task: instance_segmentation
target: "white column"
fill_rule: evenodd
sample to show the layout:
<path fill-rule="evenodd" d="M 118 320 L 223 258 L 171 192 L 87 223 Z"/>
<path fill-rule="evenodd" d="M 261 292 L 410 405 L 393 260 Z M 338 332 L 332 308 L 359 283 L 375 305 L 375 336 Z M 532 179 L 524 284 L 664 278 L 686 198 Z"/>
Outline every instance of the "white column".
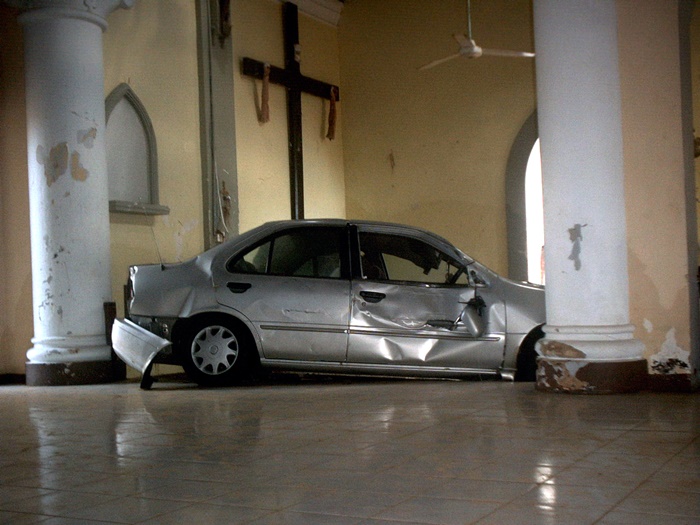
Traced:
<path fill-rule="evenodd" d="M 544 338 L 539 346 L 538 388 L 557 391 L 601 392 L 634 389 L 629 383 L 647 366 L 642 358 L 643 345 L 633 338 L 634 327 L 630 325 L 620 86 L 618 66 L 617 17 L 615 0 L 562 1 L 558 0 L 534 0 L 534 16 L 539 130 L 541 141 L 544 192 L 547 324 Z"/>
<path fill-rule="evenodd" d="M 103 304 L 111 299 L 108 191 L 105 146 L 105 120 L 102 33 L 106 28 L 106 15 L 120 7 L 131 7 L 133 0 L 35 0 L 15 3 L 26 10 L 18 17 L 24 28 L 32 268 L 34 319 L 33 347 L 27 352 L 27 384 L 54 384 L 52 379 L 44 383 L 44 374 L 35 371 L 43 365 L 56 364 L 55 369 L 65 377 L 55 384 L 68 384 L 77 372 L 70 369 L 77 364 L 102 363 L 111 360 L 110 347 L 106 341 Z M 83 364 L 81 374 L 90 375 Z M 89 378 L 76 382 L 91 382 Z"/>

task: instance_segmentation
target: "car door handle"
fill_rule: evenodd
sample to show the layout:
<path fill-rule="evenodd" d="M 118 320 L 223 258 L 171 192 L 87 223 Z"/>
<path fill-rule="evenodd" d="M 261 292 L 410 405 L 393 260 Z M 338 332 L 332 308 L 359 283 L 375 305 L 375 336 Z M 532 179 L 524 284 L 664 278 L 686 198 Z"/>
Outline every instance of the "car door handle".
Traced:
<path fill-rule="evenodd" d="M 230 282 L 226 284 L 230 291 L 234 293 L 244 293 L 253 286 L 249 283 L 234 282 Z"/>
<path fill-rule="evenodd" d="M 361 291 L 360 296 L 365 300 L 370 303 L 378 303 L 386 297 L 386 294 L 377 292 L 365 291 Z"/>

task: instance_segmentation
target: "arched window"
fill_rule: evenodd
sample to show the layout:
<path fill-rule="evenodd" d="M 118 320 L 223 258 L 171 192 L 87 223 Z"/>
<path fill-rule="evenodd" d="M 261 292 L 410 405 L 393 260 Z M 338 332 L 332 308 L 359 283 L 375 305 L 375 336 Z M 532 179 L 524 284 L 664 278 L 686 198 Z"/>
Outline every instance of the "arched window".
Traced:
<path fill-rule="evenodd" d="M 526 176 L 527 168 L 533 149 L 538 138 L 537 115 L 535 110 L 522 126 L 512 145 L 506 169 L 506 211 L 509 264 L 508 275 L 512 280 L 525 281 L 529 280 L 528 263 L 528 236 L 526 196 Z"/>
<path fill-rule="evenodd" d="M 109 192 L 109 204 L 111 212 L 132 213 L 155 215 L 170 213 L 168 207 L 159 204 L 158 189 L 157 149 L 155 135 L 151 121 L 145 108 L 129 85 L 122 83 L 114 89 L 106 99 L 106 143 Z"/>

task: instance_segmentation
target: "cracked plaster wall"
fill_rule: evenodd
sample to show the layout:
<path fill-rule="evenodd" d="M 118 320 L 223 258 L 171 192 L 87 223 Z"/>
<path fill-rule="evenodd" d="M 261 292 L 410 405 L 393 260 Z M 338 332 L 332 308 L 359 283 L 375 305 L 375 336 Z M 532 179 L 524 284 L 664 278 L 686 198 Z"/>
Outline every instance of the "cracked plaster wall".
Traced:
<path fill-rule="evenodd" d="M 636 327 L 635 337 L 646 345 L 645 356 L 653 373 L 687 373 L 691 371 L 691 350 L 697 355 L 697 260 L 694 251 L 697 247 L 697 230 L 694 206 L 688 206 L 683 135 L 683 109 L 679 103 L 679 95 L 683 90 L 679 59 L 678 11 L 674 5 L 648 0 L 620 0 L 619 5 L 620 62 L 621 74 L 628 233 L 628 252 L 631 320 Z M 690 32 L 697 42 L 700 32 L 697 14 Z M 641 52 L 653 42 L 654 53 Z M 696 43 L 694 51 L 697 60 L 700 48 Z M 677 36 L 660 39 L 659 34 Z M 636 20 L 634 24 L 629 23 L 634 13 Z"/>

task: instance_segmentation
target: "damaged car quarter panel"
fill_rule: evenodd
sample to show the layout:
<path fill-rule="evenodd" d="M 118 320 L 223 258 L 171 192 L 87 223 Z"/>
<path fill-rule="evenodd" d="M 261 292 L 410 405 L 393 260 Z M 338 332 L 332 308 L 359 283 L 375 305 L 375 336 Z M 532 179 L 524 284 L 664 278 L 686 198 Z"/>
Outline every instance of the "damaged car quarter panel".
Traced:
<path fill-rule="evenodd" d="M 531 369 L 535 359 L 534 341 L 544 320 L 544 288 L 510 281 L 492 272 L 437 235 L 415 228 L 395 224 L 334 220 L 278 221 L 260 226 L 181 264 L 135 266 L 130 269 L 128 317 L 141 328 L 172 342 L 172 356 L 197 383 L 209 385 L 230 384 L 260 367 L 314 372 L 443 377 L 460 377 L 473 374 L 500 375 L 512 380 L 527 361 Z M 115 349 L 120 357 L 143 373 L 141 363 L 154 357 L 137 358 L 144 348 L 126 348 L 128 342 Z"/>

